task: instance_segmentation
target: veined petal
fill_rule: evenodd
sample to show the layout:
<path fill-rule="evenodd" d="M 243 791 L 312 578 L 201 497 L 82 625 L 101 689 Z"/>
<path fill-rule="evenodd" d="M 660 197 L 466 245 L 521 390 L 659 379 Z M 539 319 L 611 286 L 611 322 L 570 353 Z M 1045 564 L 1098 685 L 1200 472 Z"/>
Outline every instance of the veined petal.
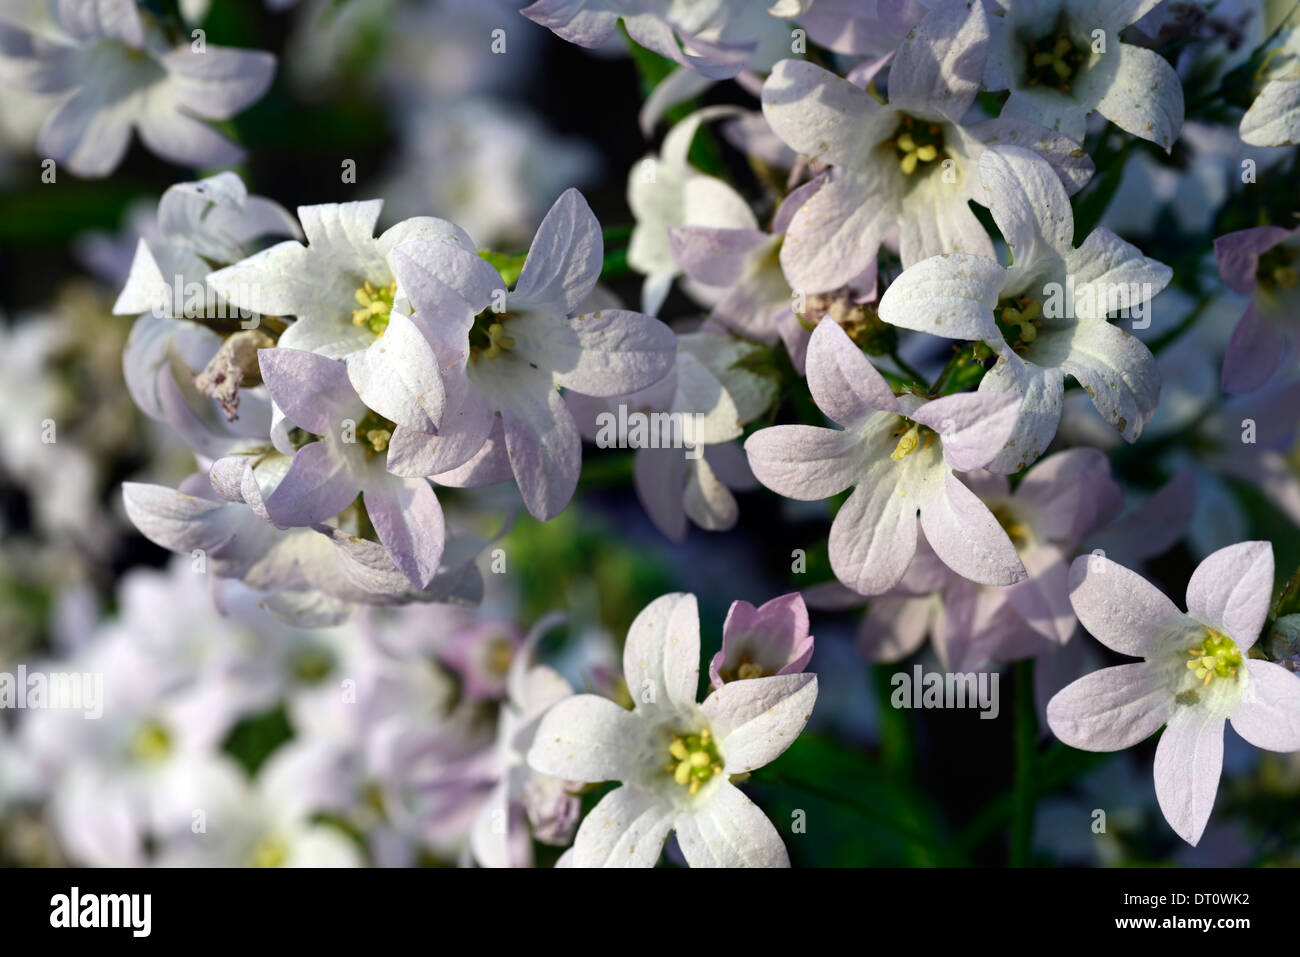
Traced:
<path fill-rule="evenodd" d="M 384 480 L 370 484 L 364 489 L 363 500 L 368 514 L 380 541 L 392 560 L 416 589 L 424 589 L 430 582 L 439 568 L 445 541 L 445 530 L 442 509 L 430 484 L 423 478 L 404 479 L 386 476 Z"/>
<path fill-rule="evenodd" d="M 818 692 L 816 674 L 799 673 L 728 682 L 710 694 L 702 706 L 726 761 L 724 772 L 729 775 L 744 773 L 766 765 L 780 756 L 801 733 L 811 714 Z"/>
<path fill-rule="evenodd" d="M 1197 844 L 1207 823 L 1216 797 L 1222 766 L 1224 717 L 1204 708 L 1184 707 L 1175 711 L 1158 743 L 1154 767 L 1156 794 L 1163 815 L 1176 833 L 1191 845 Z"/>
<path fill-rule="evenodd" d="M 1013 544 L 987 506 L 945 468 L 928 477 L 921 503 L 921 524 L 928 542 L 942 561 L 958 574 L 975 582 L 991 585 L 1008 585 L 1025 579 L 1026 572 Z"/>
<path fill-rule="evenodd" d="M 801 500 L 817 500 L 835 495 L 859 481 L 863 456 L 858 450 L 862 439 L 854 432 L 800 425 L 780 425 L 759 430 L 747 439 L 744 446 L 750 466 L 760 483 L 786 497 Z"/>
<path fill-rule="evenodd" d="M 714 794 L 699 806 L 677 816 L 675 828 L 682 852 L 691 867 L 789 867 L 788 854 L 777 830 L 761 809 L 730 782 L 723 782 Z"/>
<path fill-rule="evenodd" d="M 1233 709 L 1230 720 L 1233 728 L 1242 738 L 1257 747 L 1271 751 L 1288 752 L 1300 750 L 1300 677 L 1275 663 L 1251 659 L 1244 662 L 1248 676 L 1242 698 Z"/>
<path fill-rule="evenodd" d="M 1072 606 L 1082 625 L 1099 641 L 1116 652 L 1136 657 L 1150 657 L 1164 651 L 1190 629 L 1186 617 L 1162 592 L 1140 575 L 1102 556 L 1086 555 L 1075 559 L 1070 568 L 1070 597 Z"/>
<path fill-rule="evenodd" d="M 971 106 L 980 87 L 989 40 L 989 28 L 982 3 L 963 0 L 941 0 L 916 25 L 899 46 L 889 74 L 889 103 L 895 109 L 926 112 L 937 110 L 953 123 L 959 122 Z"/>
<path fill-rule="evenodd" d="M 1175 708 L 1174 698 L 1162 667 L 1145 661 L 1100 669 L 1078 679 L 1056 694 L 1047 705 L 1047 720 L 1054 734 L 1067 745 L 1087 751 L 1117 751 L 1133 746 L 1153 734 L 1169 719 Z"/>
<path fill-rule="evenodd" d="M 1264 541 L 1251 541 L 1233 545 L 1214 552 L 1198 565 L 1188 582 L 1186 599 L 1189 613 L 1207 625 L 1224 632 L 1245 652 L 1256 642 L 1267 618 L 1273 589 L 1274 559 L 1271 543 Z"/>
<path fill-rule="evenodd" d="M 889 590 L 900 581 L 916 551 L 917 535 L 917 510 L 921 505 L 920 497 L 899 482 L 893 462 L 887 459 L 880 463 L 875 463 L 836 515 L 829 536 L 829 552 L 832 567 L 840 581 L 864 595 L 876 595 Z"/>
<path fill-rule="evenodd" d="M 664 708 L 690 709 L 694 707 L 699 680 L 700 657 L 698 608 L 694 594 L 675 593 L 662 596 L 649 604 L 635 618 L 628 632 L 623 655 L 624 678 L 638 710 Z"/>
<path fill-rule="evenodd" d="M 542 719 L 527 757 L 529 764 L 534 770 L 564 779 L 592 783 L 610 780 L 625 780 L 637 773 L 634 764 L 640 750 L 640 723 L 634 715 L 608 699 L 596 695 L 584 694 L 562 700 L 554 705 Z"/>
<path fill-rule="evenodd" d="M 888 384 L 863 352 L 852 341 L 839 323 L 829 317 L 824 317 L 810 337 L 806 361 L 806 371 L 810 391 L 820 410 L 836 423 L 848 426 L 860 421 L 876 411 L 898 412 L 898 402 Z"/>
<path fill-rule="evenodd" d="M 653 867 L 673 826 L 674 810 L 644 791 L 626 785 L 607 794 L 585 818 L 579 828 L 574 841 L 572 867 Z"/>
<path fill-rule="evenodd" d="M 999 341 L 1002 337 L 994 319 L 994 312 L 1007 271 L 995 261 L 966 253 L 946 253 L 919 262 L 905 270 L 883 293 L 878 310 L 880 319 L 893 325 L 951 339 Z"/>
<path fill-rule="evenodd" d="M 590 294 L 601 272 L 603 253 L 603 240 L 599 223 L 581 193 L 571 187 L 559 197 L 545 216 L 532 242 L 512 297 L 528 307 L 550 306 L 565 315 L 574 311 Z"/>

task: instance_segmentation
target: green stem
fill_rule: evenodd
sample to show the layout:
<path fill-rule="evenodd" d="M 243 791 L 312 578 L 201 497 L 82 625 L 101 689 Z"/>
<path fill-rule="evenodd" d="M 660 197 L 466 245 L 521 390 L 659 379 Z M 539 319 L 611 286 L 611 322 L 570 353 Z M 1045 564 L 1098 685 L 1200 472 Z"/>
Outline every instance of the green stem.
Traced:
<path fill-rule="evenodd" d="M 881 734 L 881 760 L 887 771 L 904 783 L 911 781 L 915 759 L 915 745 L 912 724 L 908 716 L 892 706 L 890 702 L 893 692 L 892 678 L 897 668 L 893 665 L 879 664 L 872 667 L 872 678 L 879 707 Z"/>
<path fill-rule="evenodd" d="M 900 356 L 896 348 L 890 351 L 889 356 L 895 364 L 898 369 L 924 389 L 928 389 L 928 384 L 926 379 L 916 370 L 905 362 Z"/>
<path fill-rule="evenodd" d="M 1033 660 L 1029 659 L 1014 664 L 1015 723 L 1014 732 L 1015 758 L 1015 772 L 1013 797 L 1011 863 L 1014 868 L 1031 866 L 1034 817 L 1036 796 L 1034 785 L 1037 727 L 1033 688 Z"/>

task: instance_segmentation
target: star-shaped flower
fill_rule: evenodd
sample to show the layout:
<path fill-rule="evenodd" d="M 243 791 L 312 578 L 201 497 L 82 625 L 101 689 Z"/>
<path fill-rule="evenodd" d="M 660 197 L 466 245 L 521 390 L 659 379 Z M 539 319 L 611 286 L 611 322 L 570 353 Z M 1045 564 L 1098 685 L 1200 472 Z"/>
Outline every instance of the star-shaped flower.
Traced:
<path fill-rule="evenodd" d="M 670 832 L 674 831 L 687 862 L 695 867 L 789 866 L 788 854 L 776 829 L 760 809 L 728 779 L 769 764 L 788 748 L 807 723 L 818 693 L 816 675 L 792 674 L 729 683 L 697 705 L 700 654 L 698 609 L 693 594 L 668 594 L 654 601 L 639 614 L 629 630 L 623 658 L 624 676 L 636 706 L 629 712 L 603 697 L 586 694 L 560 701 L 543 717 L 527 759 L 534 770 L 569 780 L 595 782 L 615 780 L 623 784 L 605 796 L 580 824 L 569 863 L 575 866 L 654 866 Z"/>
<path fill-rule="evenodd" d="M 1052 169 L 1028 150 L 1010 146 L 988 151 L 980 159 L 980 173 L 992 215 L 1012 251 L 1013 264 L 1005 268 L 991 258 L 961 253 L 932 257 L 908 269 L 884 291 L 879 308 L 880 319 L 899 326 L 949 338 L 983 340 L 1001 356 L 979 385 L 981 394 L 1013 394 L 1023 401 L 1013 438 L 988 466 L 989 470 L 1011 473 L 1034 461 L 1049 445 L 1060 423 L 1066 374 L 1081 382 L 1099 412 L 1132 443 L 1155 412 L 1161 380 L 1153 355 L 1140 341 L 1106 321 L 1109 315 L 1141 306 L 1168 284 L 1173 272 L 1105 229 L 1094 230 L 1077 249 L 1073 246 L 1074 222 L 1068 197 Z"/>
<path fill-rule="evenodd" d="M 1211 554 L 1196 569 L 1188 584 L 1186 614 L 1141 576 L 1099 555 L 1080 556 L 1071 567 L 1071 602 L 1083 626 L 1109 648 L 1144 661 L 1102 669 L 1077 680 L 1050 699 L 1047 720 L 1058 739 L 1088 751 L 1116 751 L 1133 746 L 1164 726 L 1156 752 L 1154 769 L 1157 798 L 1166 820 L 1183 839 L 1195 846 L 1207 824 L 1216 795 L 1223 757 L 1224 724 L 1230 720 L 1235 731 L 1254 746 L 1275 751 L 1300 751 L 1300 678 L 1277 664 L 1249 656 L 1268 615 L 1275 571 L 1271 544 L 1257 541 L 1237 544 Z"/>
<path fill-rule="evenodd" d="M 830 534 L 830 561 L 839 580 L 865 596 L 886 592 L 900 581 L 917 548 L 918 522 L 936 553 L 952 570 L 977 582 L 1004 585 L 1024 579 L 1025 570 L 1010 539 L 986 506 L 952 472 L 983 468 L 1009 440 L 1016 416 L 1016 403 L 1011 397 L 969 393 L 928 400 L 914 394 L 895 395 L 867 358 L 832 319 L 822 319 L 810 341 L 807 366 L 809 387 L 817 406 L 843 429 L 781 424 L 755 432 L 745 444 L 751 467 L 761 483 L 790 499 L 809 500 L 825 499 L 853 486 L 854 491 L 836 515 Z"/>

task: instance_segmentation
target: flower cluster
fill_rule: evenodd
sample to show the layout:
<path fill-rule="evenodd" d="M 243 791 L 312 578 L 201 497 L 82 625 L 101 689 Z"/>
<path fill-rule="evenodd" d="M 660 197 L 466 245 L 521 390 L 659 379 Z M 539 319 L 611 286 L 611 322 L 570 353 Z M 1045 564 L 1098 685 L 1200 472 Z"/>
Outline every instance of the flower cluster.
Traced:
<path fill-rule="evenodd" d="M 49 108 L 34 144 L 40 156 L 80 177 L 107 177 L 124 161 L 134 128 L 150 153 L 201 172 L 165 190 L 123 250 L 101 236 L 94 255 L 118 294 L 111 313 L 134 320 L 122 349 L 123 391 L 187 466 L 179 477 L 155 453 L 122 481 L 119 500 L 136 531 L 176 556 L 168 573 L 133 571 L 119 586 L 122 610 L 46 665 L 105 677 L 108 711 L 88 732 L 46 712 L 16 724 L 10 806 L 49 802 L 64 855 L 92 864 L 412 864 L 428 858 L 488 866 L 789 866 L 797 847 L 762 786 L 787 779 L 766 767 L 825 747 L 802 735 L 821 693 L 819 733 L 853 713 L 834 667 L 836 613 L 854 612 L 857 650 L 873 666 L 932 660 L 952 680 L 1014 667 L 1021 780 L 1034 776 L 1033 721 L 1074 749 L 1117 752 L 1162 731 L 1154 752 L 1155 803 L 1176 836 L 1195 847 L 1209 824 L 1224 760 L 1224 726 L 1265 751 L 1300 752 L 1300 575 L 1276 583 L 1274 561 L 1293 561 L 1300 508 L 1300 216 L 1294 188 L 1300 140 L 1300 26 L 1257 3 L 1214 19 L 1156 0 L 879 0 L 535 0 L 521 11 L 452 3 L 395 22 L 375 82 L 412 122 L 384 188 L 368 193 L 342 158 L 345 196 L 386 196 L 285 208 L 218 129 L 269 91 L 276 57 L 187 39 L 208 8 L 187 3 L 179 21 L 125 0 L 67 0 L 0 11 L 0 79 Z M 466 106 L 467 78 L 411 92 L 400 33 L 440 32 L 464 16 L 499 42 L 632 51 L 645 95 L 627 117 L 645 155 L 616 173 L 627 203 L 575 187 L 595 163 L 501 100 Z M 308 12 L 287 84 L 337 91 L 365 11 Z M 31 493 L 78 457 L 44 453 L 28 436 L 0 452 Z M 17 334 L 0 351 L 12 388 L 64 409 L 27 361 Z M 240 766 L 232 739 L 270 719 L 289 742 Z M 626 566 L 597 549 L 535 548 L 600 526 L 610 520 Z M 586 601 L 589 616 L 555 641 L 558 606 Z M 701 659 L 701 609 L 722 624 L 707 666 Z M 1147 579 L 1176 580 L 1187 570 L 1185 613 Z M 222 837 L 191 828 L 199 794 Z M 600 59 L 577 60 L 595 98 Z"/>

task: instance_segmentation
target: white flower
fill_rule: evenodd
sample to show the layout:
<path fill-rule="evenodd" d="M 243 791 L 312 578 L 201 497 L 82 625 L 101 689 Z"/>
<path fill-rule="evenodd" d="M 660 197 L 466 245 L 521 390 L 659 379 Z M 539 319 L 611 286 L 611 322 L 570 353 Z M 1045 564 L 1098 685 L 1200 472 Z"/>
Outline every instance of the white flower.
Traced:
<path fill-rule="evenodd" d="M 1138 308 L 1168 284 L 1173 272 L 1105 229 L 1094 230 L 1077 249 L 1073 245 L 1074 221 L 1068 198 L 1053 170 L 1026 149 L 1004 147 L 984 153 L 979 169 L 993 217 L 1011 249 L 1014 263 L 1006 268 L 989 258 L 961 253 L 936 256 L 910 267 L 887 289 L 880 302 L 879 318 L 894 325 L 950 338 L 982 340 L 1000 354 L 997 365 L 980 381 L 980 393 L 1011 393 L 1022 397 L 1020 417 L 1010 441 L 986 467 L 992 471 L 1014 473 L 1039 457 L 1054 437 L 1061 417 L 1065 374 L 1077 378 L 1101 414 L 1132 443 L 1155 412 L 1161 382 L 1155 360 L 1144 344 L 1107 321 L 1109 314 Z"/>
<path fill-rule="evenodd" d="M 1161 0 L 1124 0 L 1100 4 L 1092 0 L 1044 0 L 1032 3 L 993 0 L 984 84 L 987 89 L 1011 91 L 1000 115 L 1027 119 L 1082 142 L 1087 114 L 1097 111 L 1125 131 L 1169 149 L 1178 136 L 1184 117 L 1183 91 L 1177 74 L 1169 63 L 1152 50 L 1120 42 L 1121 31 L 1151 10 Z"/>
<path fill-rule="evenodd" d="M 53 17 L 27 16 L 11 11 L 0 16 L 32 33 L 5 31 L 0 49 L 0 78 L 31 93 L 63 95 L 40 132 L 37 149 L 81 176 L 102 177 L 114 171 L 126 153 L 134 126 L 151 151 L 177 164 L 193 166 L 224 166 L 238 161 L 243 152 L 203 120 L 227 120 L 261 97 L 271 82 L 276 59 L 269 53 L 208 46 L 196 50 L 188 42 L 177 45 L 153 16 L 140 10 L 132 0 L 62 0 Z"/>
<path fill-rule="evenodd" d="M 606 795 L 583 821 L 574 840 L 572 866 L 654 866 L 669 833 L 674 830 L 683 853 L 691 866 L 789 866 L 788 854 L 776 829 L 759 808 L 731 783 L 728 776 L 747 773 L 769 763 L 785 751 L 804 728 L 817 696 L 816 675 L 796 674 L 730 682 L 697 705 L 700 661 L 698 609 L 693 594 L 667 594 L 642 610 L 630 628 L 624 652 L 624 676 L 636 706 L 631 712 L 598 695 L 579 695 L 557 703 L 542 721 L 527 761 L 536 770 L 566 779 L 593 782 L 617 779 L 623 785 Z"/>

